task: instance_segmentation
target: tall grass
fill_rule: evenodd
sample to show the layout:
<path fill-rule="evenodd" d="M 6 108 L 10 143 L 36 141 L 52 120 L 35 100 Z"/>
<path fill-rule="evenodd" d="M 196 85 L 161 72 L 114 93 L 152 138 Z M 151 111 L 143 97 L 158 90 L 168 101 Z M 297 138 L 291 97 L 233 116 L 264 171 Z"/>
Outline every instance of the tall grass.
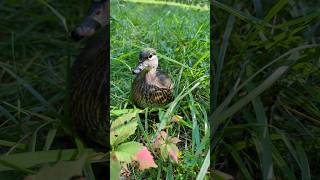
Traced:
<path fill-rule="evenodd" d="M 1 112 L 0 141 L 1 148 L 0 167 L 0 179 L 20 179 L 28 174 L 35 174 L 41 178 L 47 171 L 41 166 L 52 165 L 51 173 L 64 172 L 68 175 L 75 175 L 70 173 L 79 173 L 79 167 L 84 166 L 85 175 L 89 178 L 93 178 L 92 169 L 89 163 L 97 160 L 100 155 L 89 149 L 83 149 L 78 141 L 67 135 L 68 130 L 65 123 L 68 119 L 64 108 L 66 91 L 67 68 L 78 53 L 81 45 L 70 41 L 69 32 L 84 14 L 90 1 L 80 3 L 72 1 L 64 2 L 58 2 L 36 1 L 38 2 L 23 1 L 18 4 L 13 1 L 7 1 L 1 4 L 1 14 L 4 19 L 0 27 L 1 51 L 5 52 L 1 57 L 1 87 L 0 91 L 1 101 L 0 108 Z M 151 121 L 141 120 L 138 134 L 133 138 L 144 137 L 138 140 L 150 145 L 150 140 L 162 126 L 167 126 L 168 117 L 178 114 L 184 118 L 169 128 L 169 135 L 177 136 L 183 141 L 180 145 L 181 155 L 179 164 L 168 163 L 158 158 L 157 163 L 160 168 L 145 172 L 134 172 L 136 176 L 162 177 L 164 173 L 169 179 L 173 176 L 179 178 L 196 177 L 201 168 L 201 178 L 205 175 L 208 162 L 209 135 L 207 117 L 209 93 L 208 89 L 209 81 L 209 46 L 209 16 L 206 10 L 186 6 L 146 5 L 130 3 L 126 4 L 113 2 L 115 13 L 112 17 L 112 43 L 111 83 L 112 115 L 119 115 L 124 111 L 128 110 L 128 91 L 132 80 L 131 69 L 137 61 L 137 54 L 141 47 L 152 46 L 158 50 L 161 61 L 161 68 L 167 71 L 175 84 L 175 101 L 169 106 L 156 111 L 161 123 L 156 124 Z M 72 167 L 69 172 L 65 171 L 67 166 Z M 70 162 L 56 163 L 60 161 L 75 160 Z M 131 11 L 134 6 L 142 7 Z M 88 161 L 83 163 L 83 155 Z M 146 110 L 145 120 L 149 117 Z M 76 143 L 81 149 L 76 149 Z M 152 16 L 152 12 L 158 16 Z"/>
<path fill-rule="evenodd" d="M 155 157 L 158 168 L 149 170 L 143 173 L 132 170 L 133 177 L 142 178 L 147 177 L 152 179 L 163 178 L 173 179 L 195 179 L 199 173 L 203 164 L 202 177 L 206 174 L 206 167 L 209 163 L 205 159 L 208 152 L 209 144 L 209 134 L 207 114 L 209 110 L 209 73 L 210 64 L 209 59 L 210 55 L 209 50 L 209 11 L 201 8 L 196 9 L 190 6 L 181 4 L 173 5 L 159 4 L 159 2 L 147 1 L 111 1 L 111 103 L 111 114 L 115 114 L 120 111 L 125 112 L 133 108 L 130 98 L 131 84 L 135 76 L 132 74 L 132 70 L 138 62 L 139 52 L 142 48 L 149 47 L 155 48 L 159 57 L 160 68 L 165 71 L 174 82 L 174 94 L 175 100 L 166 107 L 158 109 L 144 109 L 140 125 L 137 132 L 132 138 L 144 143 L 152 150 L 152 140 L 161 129 L 166 128 L 169 135 L 179 137 L 181 141 L 179 145 L 181 152 L 181 156 L 178 164 L 165 161 L 159 157 Z M 176 124 L 172 124 L 170 120 L 173 115 L 179 115 L 183 118 Z"/>
<path fill-rule="evenodd" d="M 320 118 L 318 113 L 320 102 L 317 97 L 320 93 L 313 90 L 319 89 L 319 73 L 313 69 L 319 69 L 319 40 L 318 29 L 319 12 L 316 6 L 303 2 L 282 0 L 275 2 L 270 2 L 257 0 L 252 2 L 234 1 L 212 1 L 213 12 L 212 17 L 215 21 L 214 28 L 214 57 L 217 63 L 214 80 L 214 112 L 210 118 L 212 133 L 212 141 L 211 166 L 213 174 L 217 177 L 241 179 L 316 179 L 319 175 L 319 171 L 311 165 L 318 162 L 319 138 L 318 134 L 319 130 L 318 125 Z M 311 1 L 317 5 L 317 1 Z"/>
<path fill-rule="evenodd" d="M 40 168 L 49 164 L 54 164 L 60 160 L 71 160 L 78 159 L 80 154 L 76 147 L 74 140 L 68 133 L 68 129 L 64 123 L 68 120 L 63 107 L 65 102 L 66 84 L 68 64 L 70 64 L 78 53 L 81 44 L 72 42 L 70 38 L 70 31 L 80 20 L 83 16 L 89 5 L 90 1 L 70 1 L 66 2 L 58 1 L 53 2 L 45 1 L 29 1 L 23 0 L 18 2 L 13 0 L 0 2 L 0 15 L 2 18 L 0 28 L 0 48 L 1 54 L 0 61 L 0 154 L 0 179 L 20 179 L 29 174 L 36 174 Z M 93 150 L 85 149 L 84 153 L 91 154 Z"/>

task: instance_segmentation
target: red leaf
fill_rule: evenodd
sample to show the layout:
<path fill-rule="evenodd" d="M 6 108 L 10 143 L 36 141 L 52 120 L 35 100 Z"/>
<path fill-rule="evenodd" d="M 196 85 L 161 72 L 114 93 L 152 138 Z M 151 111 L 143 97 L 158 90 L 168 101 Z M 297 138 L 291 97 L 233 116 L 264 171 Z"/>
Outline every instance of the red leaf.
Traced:
<path fill-rule="evenodd" d="M 149 151 L 148 151 L 147 147 L 144 146 L 136 155 L 134 159 L 139 162 L 139 169 L 142 170 L 147 169 L 153 167 L 157 167 L 157 166 L 154 161 L 153 158 L 153 157 Z"/>

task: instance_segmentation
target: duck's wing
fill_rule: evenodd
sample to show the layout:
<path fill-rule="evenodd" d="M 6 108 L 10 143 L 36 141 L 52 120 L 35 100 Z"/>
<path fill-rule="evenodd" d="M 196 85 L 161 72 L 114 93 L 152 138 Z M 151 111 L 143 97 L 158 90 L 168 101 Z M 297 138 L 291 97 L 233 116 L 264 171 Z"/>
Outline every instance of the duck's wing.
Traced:
<path fill-rule="evenodd" d="M 167 74 L 160 70 L 157 70 L 157 74 L 156 74 L 158 85 L 159 83 L 160 87 L 169 89 L 173 89 L 173 84 L 171 80 Z"/>

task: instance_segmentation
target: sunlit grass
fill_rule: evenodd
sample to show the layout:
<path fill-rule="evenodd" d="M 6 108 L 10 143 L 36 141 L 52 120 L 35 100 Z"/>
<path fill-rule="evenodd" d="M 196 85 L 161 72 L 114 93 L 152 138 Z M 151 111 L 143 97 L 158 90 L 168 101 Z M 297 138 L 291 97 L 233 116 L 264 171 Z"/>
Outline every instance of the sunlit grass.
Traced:
<path fill-rule="evenodd" d="M 130 98 L 131 84 L 135 76 L 132 74 L 132 70 L 138 62 L 139 52 L 142 48 L 149 47 L 155 48 L 159 57 L 159 62 L 161 70 L 166 71 L 174 83 L 174 94 L 175 100 L 167 106 L 159 109 L 145 109 L 144 116 L 138 129 L 133 138 L 147 145 L 152 150 L 152 142 L 158 132 L 163 128 L 167 128 L 169 135 L 178 137 L 182 140 L 179 146 L 181 151 L 181 155 L 179 164 L 165 162 L 161 157 L 156 156 L 156 161 L 158 168 L 149 170 L 142 173 L 138 171 L 133 173 L 136 177 L 161 178 L 171 178 L 194 179 L 198 174 L 207 154 L 209 146 L 209 133 L 207 117 L 207 113 L 209 110 L 209 71 L 210 65 L 209 58 L 209 11 L 201 11 L 177 6 L 167 5 L 161 5 L 157 3 L 137 3 L 112 1 L 111 12 L 111 112 L 133 108 Z M 183 119 L 176 124 L 170 123 L 170 118 L 174 115 L 180 115 Z"/>

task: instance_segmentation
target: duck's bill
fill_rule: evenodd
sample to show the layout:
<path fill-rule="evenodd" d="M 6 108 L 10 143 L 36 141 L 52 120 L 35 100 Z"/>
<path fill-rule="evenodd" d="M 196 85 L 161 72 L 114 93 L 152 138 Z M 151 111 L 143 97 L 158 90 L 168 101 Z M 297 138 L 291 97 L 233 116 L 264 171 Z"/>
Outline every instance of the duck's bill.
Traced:
<path fill-rule="evenodd" d="M 77 41 L 82 39 L 82 38 L 91 36 L 92 35 L 101 27 L 100 23 L 96 21 L 90 17 L 87 17 L 79 26 L 74 29 L 71 33 L 72 38 Z"/>
<path fill-rule="evenodd" d="M 140 62 L 133 71 L 133 74 L 137 74 L 144 70 L 145 68 L 144 62 Z"/>
<path fill-rule="evenodd" d="M 102 21 L 105 21 L 102 19 L 108 18 L 102 16 L 106 16 L 105 13 L 106 5 L 106 1 L 96 1 L 98 2 L 93 2 L 87 14 L 85 19 L 74 29 L 71 33 L 72 38 L 77 41 L 80 40 L 85 37 L 88 37 L 94 34 L 96 31 L 102 27 Z M 96 14 L 99 9 L 100 11 L 100 15 L 96 15 Z"/>

